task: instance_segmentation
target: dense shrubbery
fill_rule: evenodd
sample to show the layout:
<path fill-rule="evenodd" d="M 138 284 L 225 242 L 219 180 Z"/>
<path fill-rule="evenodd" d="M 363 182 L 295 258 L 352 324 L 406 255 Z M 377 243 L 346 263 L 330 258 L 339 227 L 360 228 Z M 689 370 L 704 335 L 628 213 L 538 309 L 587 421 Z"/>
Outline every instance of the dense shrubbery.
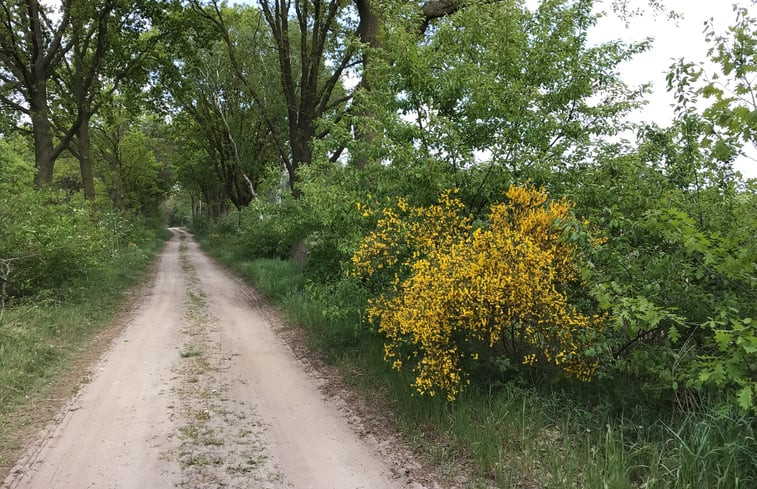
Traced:
<path fill-rule="evenodd" d="M 148 226 L 143 219 L 118 211 L 107 210 L 107 205 L 84 201 L 78 196 L 70 196 L 64 192 L 47 191 L 41 192 L 30 187 L 32 169 L 22 156 L 24 147 L 15 147 L 6 141 L 0 140 L 0 226 L 3 231 L 0 237 L 0 261 L 4 266 L 3 286 L 6 298 L 19 298 L 42 294 L 58 298 L 64 297 L 76 287 L 83 285 L 90 278 L 94 279 L 122 252 L 143 243 L 155 235 L 154 226 Z"/>
<path fill-rule="evenodd" d="M 516 464 L 518 471 L 533 471 L 563 487 L 601 487 L 610 481 L 618 487 L 735 487 L 757 481 L 754 460 L 754 418 L 736 396 L 754 381 L 753 323 L 721 318 L 713 305 L 728 296 L 746 318 L 752 305 L 748 265 L 754 246 L 735 236 L 749 236 L 755 195 L 751 188 L 739 191 L 733 207 L 740 229 L 730 228 L 738 247 L 705 262 L 739 276 L 743 282 L 713 280 L 715 271 L 698 276 L 705 259 L 695 228 L 699 225 L 680 215 L 688 203 L 686 192 L 666 186 L 664 176 L 645 165 L 628 164 L 629 180 L 619 174 L 607 185 L 608 162 L 584 173 L 585 185 L 571 193 L 572 210 L 561 197 L 544 203 L 544 192 L 514 191 L 478 214 L 470 212 L 471 192 L 445 193 L 438 204 L 392 195 L 397 188 L 391 180 L 369 193 L 356 179 L 339 191 L 323 186 L 323 194 L 299 200 L 297 214 L 310 231 L 305 239 L 311 252 L 305 272 L 288 262 L 253 259 L 245 239 L 260 222 L 243 213 L 241 230 L 227 235 L 211 232 L 208 246 L 283 306 L 291 320 L 304 325 L 327 359 L 345 363 L 351 373 L 357 365 L 370 371 L 371 381 L 386 386 L 400 418 L 415 435 L 429 428 L 429 419 L 446 434 L 454 434 L 457 452 L 474 455 L 484 474 L 508 481 L 504 460 L 535 450 L 554 460 L 554 468 L 538 463 Z M 523 290 L 537 299 L 537 275 L 517 275 L 528 264 L 545 273 L 542 291 L 591 320 L 593 328 L 572 328 L 566 321 L 536 321 L 537 331 L 516 330 L 516 343 L 499 335 L 506 330 L 508 315 L 486 316 L 490 309 L 513 303 L 522 310 L 539 301 L 512 301 L 497 292 Z M 590 382 L 573 382 L 554 361 L 565 348 L 595 373 Z M 422 391 L 457 395 L 458 401 L 443 406 L 409 395 L 411 382 Z M 402 359 L 402 372 L 391 374 L 380 367 L 383 343 L 389 344 L 390 364 Z M 722 247 L 723 231 L 706 235 L 710 246 Z M 510 206 L 525 200 L 530 210 L 518 217 Z M 542 356 L 534 366 L 522 364 L 530 351 Z M 292 245 L 282 232 L 276 246 L 286 250 Z M 662 194 L 679 197 L 675 206 L 658 198 Z M 319 228 L 320 217 L 331 214 L 331 225 Z M 335 180 L 351 179 L 352 170 L 345 169 Z M 543 184 L 559 189 L 568 178 Z M 659 226 L 663 215 L 680 220 Z M 567 267 L 563 277 L 549 265 Z M 550 432 L 559 437 L 556 442 L 543 439 Z M 321 237 L 328 237 L 329 247 L 319 246 Z M 297 219 L 280 221 L 296 228 Z M 528 260 L 528 249 L 541 259 Z M 509 273 L 519 281 L 501 280 Z M 215 231 L 232 225 L 231 218 Z M 701 373 L 714 370 L 716 378 Z"/>
<path fill-rule="evenodd" d="M 756 249 L 752 240 L 755 199 L 752 187 L 723 192 L 716 187 L 703 188 L 697 197 L 671 183 L 661 171 L 632 157 L 604 162 L 583 173 L 584 185 L 567 187 L 577 206 L 571 214 L 558 198 L 544 208 L 543 221 L 537 231 L 562 246 L 562 261 L 550 270 L 546 255 L 530 261 L 523 245 L 507 248 L 506 242 L 525 243 L 526 229 L 511 228 L 515 214 L 507 209 L 509 199 L 483 207 L 469 188 L 437 205 L 417 196 L 397 197 L 406 183 L 391 167 L 363 172 L 347 168 L 305 173 L 305 197 L 280 204 L 260 202 L 242 212 L 240 229 L 235 215 L 223 219 L 209 232 L 218 234 L 244 257 L 288 257 L 296 244 L 304 242 L 308 251 L 308 293 L 321 302 L 331 317 L 358 317 L 363 310 L 389 342 L 388 358 L 424 373 L 422 392 L 434 392 L 432 385 L 454 396 L 459 383 L 468 377 L 457 362 L 487 364 L 489 381 L 510 376 L 524 361 L 586 374 L 596 371 L 597 383 L 625 379 L 640 383 L 648 397 L 692 408 L 707 399 L 748 409 L 755 403 L 754 340 Z M 495 286 L 503 276 L 521 271 L 521 287 L 531 298 L 523 307 L 550 302 L 533 291 L 550 291 L 564 313 L 561 320 L 551 312 L 551 319 L 524 316 L 524 312 L 506 306 L 517 301 L 496 295 L 511 289 Z M 431 382 L 422 355 L 406 360 L 419 345 L 421 351 L 447 355 L 436 359 L 437 374 Z M 540 286 L 537 277 L 512 264 L 531 264 L 549 279 Z M 544 185 L 565 191 L 570 174 L 559 181 L 542 181 Z M 505 341 L 502 330 L 516 324 L 518 341 Z M 592 240 L 586 226 L 572 214 L 588 219 L 597 238 Z M 420 330 L 450 333 L 426 338 Z M 495 343 L 502 352 L 482 354 Z M 535 333 L 529 323 L 544 325 L 545 330 Z M 576 324 L 594 325 L 579 334 Z M 356 332 L 368 323 L 356 319 Z M 424 340 L 448 338 L 432 345 Z M 494 309 L 497 320 L 486 321 Z M 464 331 L 473 333 L 466 343 Z"/>
<path fill-rule="evenodd" d="M 593 267 L 588 278 L 600 307 L 610 313 L 604 348 L 604 375 L 630 375 L 641 380 L 649 393 L 671 398 L 691 408 L 703 396 L 749 409 L 755 406 L 757 351 L 753 350 L 754 326 L 749 326 L 757 315 L 757 271 L 754 266 L 757 256 L 757 247 L 752 237 L 757 227 L 756 215 L 757 197 L 753 187 L 740 185 L 736 179 L 724 184 L 682 189 L 660 169 L 634 158 L 621 158 L 605 162 L 583 175 L 584 184 L 574 190 L 578 211 L 591 219 L 595 226 L 603 230 L 607 240 L 592 256 Z"/>
<path fill-rule="evenodd" d="M 290 198 L 285 200 L 279 205 L 268 205 L 261 203 L 251 206 L 243 211 L 243 222 L 239 237 L 245 256 L 254 257 L 288 258 L 291 254 L 293 246 L 305 239 L 310 230 L 307 217 L 300 203 Z"/>
<path fill-rule="evenodd" d="M 55 203 L 48 201 L 49 196 L 30 191 L 21 193 L 8 193 L 0 199 L 0 219 L 3 223 L 4 234 L 0 242 L 0 257 L 13 263 L 7 282 L 7 294 L 14 296 L 34 295 L 44 291 L 58 295 L 70 284 L 80 279 L 100 265 L 102 256 L 107 250 L 110 241 L 107 231 L 98 226 L 93 226 L 87 207 L 82 203 L 73 202 Z"/>

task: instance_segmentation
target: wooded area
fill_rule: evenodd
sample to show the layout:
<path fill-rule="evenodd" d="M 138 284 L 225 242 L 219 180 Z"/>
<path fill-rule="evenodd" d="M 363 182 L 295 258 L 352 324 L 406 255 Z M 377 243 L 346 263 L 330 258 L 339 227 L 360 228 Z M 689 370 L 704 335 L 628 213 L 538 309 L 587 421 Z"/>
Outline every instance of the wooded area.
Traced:
<path fill-rule="evenodd" d="M 3 342 L 12 341 L 3 313 L 41 300 L 66 301 L 114 260 L 150 240 L 160 223 L 190 227 L 219 258 L 264 282 L 259 267 L 273 267 L 293 278 L 289 289 L 276 292 L 286 308 L 307 307 L 322 326 L 316 331 L 332 360 L 371 350 L 388 362 L 378 377 L 401 379 L 399 395 L 420 420 L 426 402 L 449 414 L 523 390 L 601 420 L 600 432 L 587 436 L 564 419 L 551 419 L 566 439 L 564 450 L 590 452 L 567 477 L 557 469 L 514 464 L 542 487 L 635 487 L 749 487 L 757 482 L 757 182 L 734 171 L 734 162 L 757 146 L 757 18 L 747 7 L 736 8 L 727 31 L 704 26 L 712 69 L 682 58 L 671 66 L 666 82 L 678 105 L 668 126 L 628 122 L 628 114 L 644 106 L 649 87 L 627 86 L 618 74 L 620 64 L 649 48 L 650 42 L 589 44 L 587 35 L 604 3 L 593 0 L 543 0 L 532 10 L 519 0 L 396 2 L 317 0 L 261 0 L 253 5 L 230 5 L 216 1 L 3 0 L 0 10 L 0 332 Z M 460 441 L 459 456 L 480 463 L 483 476 L 509 488 L 502 463 L 528 454 L 482 455 Z M 582 468 L 601 452 L 620 472 L 591 474 Z"/>

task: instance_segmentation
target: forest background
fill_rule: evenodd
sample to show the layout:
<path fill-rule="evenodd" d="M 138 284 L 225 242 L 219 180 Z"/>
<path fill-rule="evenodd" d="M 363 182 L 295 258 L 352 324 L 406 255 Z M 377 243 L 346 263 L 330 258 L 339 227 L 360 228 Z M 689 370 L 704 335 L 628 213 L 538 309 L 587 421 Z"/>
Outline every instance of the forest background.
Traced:
<path fill-rule="evenodd" d="M 588 41 L 601 9 L 631 24 L 639 18 L 619 3 L 572 0 L 469 2 L 442 0 L 415 3 L 321 0 L 262 0 L 254 5 L 232 6 L 213 2 L 8 0 L 0 8 L 0 300 L 0 378 L 2 414 L 9 414 L 60 371 L 115 308 L 121 289 L 138 280 L 160 246 L 163 224 L 191 227 L 208 251 L 262 290 L 308 332 L 312 346 L 377 403 L 417 447 L 443 467 L 459 467 L 478 484 L 505 487 L 753 487 L 757 482 L 757 325 L 756 183 L 734 170 L 734 162 L 755 149 L 757 125 L 755 18 L 747 6 L 734 7 L 729 28 L 704 25 L 708 65 L 682 59 L 669 66 L 666 89 L 675 96 L 674 116 L 669 125 L 630 121 L 627 115 L 644 106 L 650 87 L 625 84 L 618 67 L 650 48 L 652 42 Z M 676 16 L 664 6 L 651 1 L 644 12 Z"/>

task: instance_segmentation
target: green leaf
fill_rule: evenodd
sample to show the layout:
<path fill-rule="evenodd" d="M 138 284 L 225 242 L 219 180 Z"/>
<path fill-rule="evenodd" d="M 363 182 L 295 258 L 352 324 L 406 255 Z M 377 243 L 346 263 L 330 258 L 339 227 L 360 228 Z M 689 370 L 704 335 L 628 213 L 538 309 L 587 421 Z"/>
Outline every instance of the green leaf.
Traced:
<path fill-rule="evenodd" d="M 732 338 L 730 332 L 723 330 L 716 330 L 714 336 L 719 349 L 722 351 L 726 350 Z"/>
<path fill-rule="evenodd" d="M 668 336 L 671 341 L 671 342 L 676 343 L 678 342 L 680 338 L 680 334 L 676 326 L 671 326 L 668 330 Z"/>
<path fill-rule="evenodd" d="M 744 343 L 742 345 L 744 352 L 750 355 L 757 353 L 757 340 L 753 337 L 746 339 Z"/>
<path fill-rule="evenodd" d="M 740 408 L 744 410 L 749 410 L 753 405 L 753 401 L 752 388 L 750 385 L 746 385 L 739 390 L 737 394 L 737 402 Z"/>

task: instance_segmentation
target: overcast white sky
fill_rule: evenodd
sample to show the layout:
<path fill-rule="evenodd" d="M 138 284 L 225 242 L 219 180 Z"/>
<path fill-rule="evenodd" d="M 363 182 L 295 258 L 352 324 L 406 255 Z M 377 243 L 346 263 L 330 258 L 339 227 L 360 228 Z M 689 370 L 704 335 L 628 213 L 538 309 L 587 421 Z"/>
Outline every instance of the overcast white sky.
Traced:
<path fill-rule="evenodd" d="M 651 121 L 663 126 L 668 126 L 673 117 L 673 96 L 666 91 L 665 77 L 670 66 L 676 59 L 683 58 L 696 62 L 705 61 L 708 45 L 705 41 L 703 32 L 705 20 L 713 18 L 716 32 L 723 32 L 736 19 L 732 6 L 736 4 L 754 8 L 752 0 L 663 0 L 664 5 L 682 15 L 682 19 L 674 22 L 661 15 L 648 14 L 630 19 L 628 26 L 615 15 L 611 13 L 599 20 L 590 37 L 592 42 L 600 42 L 618 38 L 637 41 L 650 37 L 655 39 L 651 50 L 638 56 L 621 66 L 621 76 L 628 83 L 635 86 L 650 81 L 654 87 L 649 99 L 649 104 L 631 119 L 635 121 Z M 747 178 L 757 178 L 757 156 L 757 152 L 752 147 L 749 158 L 745 157 L 739 159 L 734 166 Z M 628 0 L 632 6 L 647 7 L 649 0 Z M 604 1 L 605 6 L 609 7 L 610 1 Z M 537 0 L 528 0 L 528 4 Z"/>

